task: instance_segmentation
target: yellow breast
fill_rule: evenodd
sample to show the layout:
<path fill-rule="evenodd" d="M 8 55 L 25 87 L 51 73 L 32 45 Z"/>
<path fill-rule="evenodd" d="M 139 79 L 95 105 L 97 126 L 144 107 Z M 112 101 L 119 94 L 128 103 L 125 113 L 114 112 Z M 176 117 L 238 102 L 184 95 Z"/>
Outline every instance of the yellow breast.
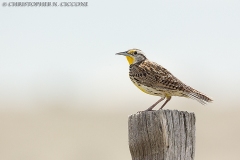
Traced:
<path fill-rule="evenodd" d="M 138 86 L 138 85 L 134 83 L 135 86 L 139 88 L 139 89 L 145 93 L 150 94 L 144 87 L 140 86 Z"/>
<path fill-rule="evenodd" d="M 145 86 L 137 83 L 138 82 L 133 81 L 134 85 L 138 88 L 143 92 L 147 94 L 153 95 L 156 96 L 162 96 L 160 97 L 167 96 L 168 98 L 168 92 L 167 92 L 163 90 L 157 89 L 153 89 L 155 88 Z"/>

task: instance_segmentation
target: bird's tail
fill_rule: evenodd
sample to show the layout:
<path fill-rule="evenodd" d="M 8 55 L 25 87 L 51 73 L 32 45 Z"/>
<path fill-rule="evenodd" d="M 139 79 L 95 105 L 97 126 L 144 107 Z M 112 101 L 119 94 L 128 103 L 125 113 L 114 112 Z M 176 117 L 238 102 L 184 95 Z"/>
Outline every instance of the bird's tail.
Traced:
<path fill-rule="evenodd" d="M 188 97 L 192 99 L 196 100 L 202 104 L 204 105 L 208 103 L 213 101 L 212 99 L 200 92 L 194 89 L 189 87 L 184 94 Z"/>

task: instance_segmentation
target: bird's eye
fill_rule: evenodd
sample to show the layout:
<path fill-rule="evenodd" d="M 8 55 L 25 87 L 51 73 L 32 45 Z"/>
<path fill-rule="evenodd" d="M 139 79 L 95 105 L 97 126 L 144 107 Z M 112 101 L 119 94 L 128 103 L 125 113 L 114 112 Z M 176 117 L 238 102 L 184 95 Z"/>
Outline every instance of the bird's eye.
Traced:
<path fill-rule="evenodd" d="M 133 52 L 134 55 L 138 54 L 137 53 L 137 51 Z"/>

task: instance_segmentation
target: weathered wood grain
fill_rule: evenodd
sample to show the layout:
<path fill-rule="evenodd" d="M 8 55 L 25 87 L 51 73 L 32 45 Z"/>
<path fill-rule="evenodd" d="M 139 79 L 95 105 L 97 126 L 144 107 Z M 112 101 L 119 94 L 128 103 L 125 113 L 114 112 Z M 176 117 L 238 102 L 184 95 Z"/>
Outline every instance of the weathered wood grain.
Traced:
<path fill-rule="evenodd" d="M 193 160 L 195 152 L 195 117 L 194 113 L 190 113 L 181 111 L 173 110 L 158 110 L 156 111 L 145 111 L 129 116 L 128 122 L 129 136 L 129 146 L 131 155 L 133 160 Z"/>

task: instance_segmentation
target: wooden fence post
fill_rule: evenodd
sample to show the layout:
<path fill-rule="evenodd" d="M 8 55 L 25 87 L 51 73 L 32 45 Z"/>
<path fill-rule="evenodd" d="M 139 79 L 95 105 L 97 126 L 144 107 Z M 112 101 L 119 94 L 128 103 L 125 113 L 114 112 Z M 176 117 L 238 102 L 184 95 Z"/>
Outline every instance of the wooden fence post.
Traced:
<path fill-rule="evenodd" d="M 130 115 L 128 120 L 129 136 L 129 146 L 132 158 L 132 160 L 193 160 L 195 153 L 195 114 L 181 111 L 173 110 L 159 110 L 155 111 L 144 111 L 136 114 Z"/>

